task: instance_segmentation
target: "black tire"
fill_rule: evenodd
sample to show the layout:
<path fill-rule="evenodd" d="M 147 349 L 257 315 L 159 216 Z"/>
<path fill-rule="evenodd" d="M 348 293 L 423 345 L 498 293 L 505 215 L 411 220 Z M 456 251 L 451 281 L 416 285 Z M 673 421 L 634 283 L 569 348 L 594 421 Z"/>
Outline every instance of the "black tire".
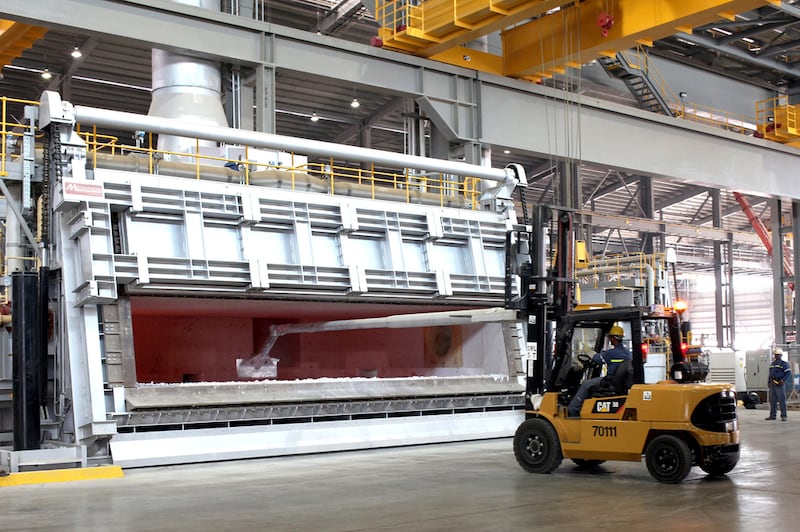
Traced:
<path fill-rule="evenodd" d="M 715 460 L 700 464 L 700 468 L 710 476 L 722 476 L 734 469 L 738 462 L 738 456 L 723 455 L 716 458 Z"/>
<path fill-rule="evenodd" d="M 606 462 L 603 460 L 577 459 L 572 459 L 573 463 L 582 469 L 590 469 L 598 466 Z"/>
<path fill-rule="evenodd" d="M 685 479 L 692 467 L 692 455 L 688 444 L 680 438 L 673 435 L 662 435 L 653 439 L 647 447 L 646 452 L 646 462 L 648 470 L 652 477 L 663 483 L 678 483 Z"/>
<path fill-rule="evenodd" d="M 522 468 L 529 472 L 546 474 L 555 470 L 561 463 L 563 458 L 558 438 L 554 429 L 547 421 L 537 418 L 532 418 L 522 423 L 518 428 L 514 437 L 514 451 L 516 459 Z"/>

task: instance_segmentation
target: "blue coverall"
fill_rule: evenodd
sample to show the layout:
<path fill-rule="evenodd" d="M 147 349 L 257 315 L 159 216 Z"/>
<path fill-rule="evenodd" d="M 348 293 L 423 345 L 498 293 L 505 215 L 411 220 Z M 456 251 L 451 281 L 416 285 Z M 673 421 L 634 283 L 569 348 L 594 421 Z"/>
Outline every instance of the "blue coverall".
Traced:
<path fill-rule="evenodd" d="M 788 362 L 776 356 L 769 368 L 768 382 L 769 386 L 770 408 L 769 416 L 766 420 L 772 420 L 776 419 L 777 408 L 780 404 L 781 419 L 786 422 L 787 414 L 785 380 L 791 378 L 791 372 Z"/>
<path fill-rule="evenodd" d="M 621 341 L 617 345 L 593 356 L 592 360 L 599 364 L 608 364 L 606 377 L 612 377 L 620 363 L 632 359 L 632 355 L 624 346 Z M 597 385 L 602 381 L 604 377 L 595 377 L 584 381 L 576 394 L 570 402 L 568 406 L 568 412 L 569 416 L 576 417 L 580 416 L 580 411 L 583 403 L 589 393 L 590 388 Z"/>

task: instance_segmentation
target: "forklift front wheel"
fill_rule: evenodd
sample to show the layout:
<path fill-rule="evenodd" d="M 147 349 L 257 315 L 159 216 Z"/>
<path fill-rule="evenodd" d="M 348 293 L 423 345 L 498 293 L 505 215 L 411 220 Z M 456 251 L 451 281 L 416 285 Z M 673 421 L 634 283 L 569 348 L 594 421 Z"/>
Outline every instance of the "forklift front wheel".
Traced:
<path fill-rule="evenodd" d="M 685 479 L 692 467 L 692 458 L 691 451 L 687 443 L 678 437 L 670 434 L 664 434 L 653 439 L 647 447 L 646 452 L 646 465 L 652 477 L 660 482 L 667 483 L 678 483 Z"/>
<path fill-rule="evenodd" d="M 518 427 L 514 437 L 514 450 L 516 459 L 522 468 L 529 472 L 536 473 L 550 473 L 560 466 L 563 458 L 557 434 L 553 427 L 545 420 L 538 418 L 533 418 L 525 421 Z"/>

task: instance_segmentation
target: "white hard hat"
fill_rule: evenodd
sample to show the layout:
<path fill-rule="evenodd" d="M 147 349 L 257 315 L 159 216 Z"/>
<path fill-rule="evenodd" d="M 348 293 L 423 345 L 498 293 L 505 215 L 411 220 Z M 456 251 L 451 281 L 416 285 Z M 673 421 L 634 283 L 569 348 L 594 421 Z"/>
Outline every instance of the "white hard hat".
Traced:
<path fill-rule="evenodd" d="M 777 347 L 773 349 L 773 355 L 777 355 L 781 356 L 785 353 L 784 352 L 781 348 Z"/>

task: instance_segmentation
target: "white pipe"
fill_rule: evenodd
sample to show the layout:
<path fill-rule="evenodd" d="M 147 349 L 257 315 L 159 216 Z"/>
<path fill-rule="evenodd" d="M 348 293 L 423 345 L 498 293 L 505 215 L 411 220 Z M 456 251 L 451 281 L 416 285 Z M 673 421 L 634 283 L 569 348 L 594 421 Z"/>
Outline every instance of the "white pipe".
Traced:
<path fill-rule="evenodd" d="M 483 167 L 456 161 L 449 161 L 366 148 L 259 132 L 211 126 L 170 119 L 102 109 L 78 105 L 74 107 L 75 119 L 85 126 L 90 124 L 105 127 L 128 129 L 132 131 L 141 130 L 162 134 L 213 140 L 226 143 L 281 150 L 314 156 L 339 157 L 352 161 L 398 166 L 422 170 L 467 176 L 502 182 L 517 182 L 515 171 L 522 170 L 509 168 L 502 169 Z"/>
<path fill-rule="evenodd" d="M 647 305 L 655 305 L 655 273 L 653 268 L 650 264 L 645 264 L 645 268 L 647 272 Z"/>

